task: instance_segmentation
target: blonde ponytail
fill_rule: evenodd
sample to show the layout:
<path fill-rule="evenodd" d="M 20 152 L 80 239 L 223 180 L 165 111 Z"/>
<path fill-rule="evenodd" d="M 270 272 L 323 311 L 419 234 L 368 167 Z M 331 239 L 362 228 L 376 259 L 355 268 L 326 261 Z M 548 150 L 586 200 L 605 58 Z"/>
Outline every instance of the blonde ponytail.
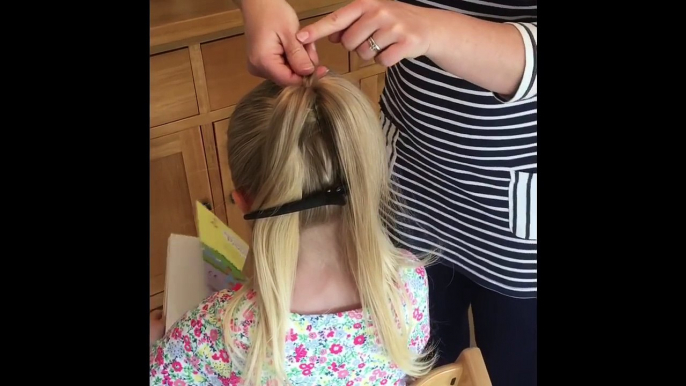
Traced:
<path fill-rule="evenodd" d="M 382 218 L 388 218 L 387 206 L 390 202 L 390 183 L 384 148 L 384 141 L 378 118 L 364 94 L 348 81 L 336 76 L 327 76 L 319 80 L 309 79 L 301 86 L 280 88 L 269 81 L 264 82 L 241 100 L 229 125 L 229 157 L 234 184 L 254 199 L 252 210 L 274 207 L 299 199 L 308 194 L 340 185 L 348 186 L 348 204 L 344 206 L 326 206 L 295 213 L 254 220 L 252 248 L 246 263 L 250 268 L 246 285 L 228 302 L 224 317 L 225 341 L 233 357 L 241 358 L 245 361 L 244 377 L 246 385 L 262 383 L 263 375 L 285 384 L 285 338 L 290 316 L 290 308 L 297 264 L 301 228 L 336 219 L 340 219 L 345 235 L 343 245 L 366 315 L 377 330 L 383 347 L 393 362 L 410 376 L 421 376 L 429 370 L 430 362 L 423 357 L 412 353 L 408 346 L 409 331 L 402 305 L 404 300 L 399 271 L 413 264 L 393 246 L 383 225 Z M 243 359 L 230 326 L 232 320 L 243 311 L 244 300 L 249 290 L 256 290 L 254 309 L 256 322 L 250 337 L 251 344 L 247 357 Z"/>

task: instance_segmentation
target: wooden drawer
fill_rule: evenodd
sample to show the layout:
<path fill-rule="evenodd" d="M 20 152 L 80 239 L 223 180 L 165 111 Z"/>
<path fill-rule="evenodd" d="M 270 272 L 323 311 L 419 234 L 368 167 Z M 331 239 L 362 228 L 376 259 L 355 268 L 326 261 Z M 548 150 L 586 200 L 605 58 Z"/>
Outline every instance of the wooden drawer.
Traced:
<path fill-rule="evenodd" d="M 162 308 L 163 304 L 164 292 L 160 292 L 160 293 L 150 297 L 150 309 L 151 311 L 158 308 Z"/>
<path fill-rule="evenodd" d="M 234 105 L 239 101 L 241 97 L 261 82 L 263 80 L 248 74 L 244 34 L 208 43 L 202 44 L 201 47 L 211 110 L 215 110 Z"/>
<path fill-rule="evenodd" d="M 150 58 L 150 126 L 153 127 L 199 114 L 189 53 L 189 49 L 185 48 L 179 50 L 155 55 Z"/>
<path fill-rule="evenodd" d="M 211 110 L 215 110 L 234 105 L 238 102 L 240 98 L 261 82 L 263 79 L 250 75 L 247 68 L 246 43 L 244 34 L 207 43 L 201 46 Z M 321 64 L 340 74 L 347 73 L 349 68 L 348 52 L 339 44 L 334 44 L 323 38 L 317 45 L 318 52 Z M 322 17 L 317 17 L 301 21 L 301 26 L 309 25 Z"/>

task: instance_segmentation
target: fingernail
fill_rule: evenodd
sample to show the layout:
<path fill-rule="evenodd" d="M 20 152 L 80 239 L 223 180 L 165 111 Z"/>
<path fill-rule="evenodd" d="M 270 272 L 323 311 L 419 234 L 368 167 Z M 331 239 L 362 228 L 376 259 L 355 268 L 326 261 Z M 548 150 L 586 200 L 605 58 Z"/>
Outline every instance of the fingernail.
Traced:
<path fill-rule="evenodd" d="M 296 34 L 296 38 L 302 43 L 304 43 L 307 38 L 308 38 L 309 34 L 307 31 L 301 31 Z"/>

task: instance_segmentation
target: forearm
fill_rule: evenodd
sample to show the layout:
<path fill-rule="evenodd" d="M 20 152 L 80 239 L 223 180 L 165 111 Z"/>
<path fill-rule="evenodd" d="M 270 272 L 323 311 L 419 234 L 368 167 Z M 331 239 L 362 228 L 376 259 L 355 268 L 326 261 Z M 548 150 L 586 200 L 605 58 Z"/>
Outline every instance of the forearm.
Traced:
<path fill-rule="evenodd" d="M 428 9 L 428 16 L 435 27 L 431 34 L 430 46 L 426 56 L 443 69 L 450 73 L 502 96 L 505 100 L 513 96 L 517 99 L 524 99 L 536 95 L 535 87 L 536 83 L 535 53 L 536 49 L 536 33 L 535 26 L 529 25 L 529 30 L 525 29 L 521 31 L 515 25 L 485 21 L 455 12 L 433 9 Z"/>

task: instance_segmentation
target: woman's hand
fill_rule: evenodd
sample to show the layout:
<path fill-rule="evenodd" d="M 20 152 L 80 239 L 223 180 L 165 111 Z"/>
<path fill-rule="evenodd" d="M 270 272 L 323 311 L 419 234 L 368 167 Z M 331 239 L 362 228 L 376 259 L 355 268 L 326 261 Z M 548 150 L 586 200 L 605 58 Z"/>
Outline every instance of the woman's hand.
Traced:
<path fill-rule="evenodd" d="M 155 310 L 150 313 L 150 345 L 152 346 L 156 341 L 160 339 L 164 336 L 165 324 L 164 320 L 162 318 L 163 314 L 162 310 Z"/>
<path fill-rule="evenodd" d="M 236 1 L 241 8 L 245 24 L 245 34 L 247 42 L 248 70 L 253 75 L 270 79 L 281 85 L 292 85 L 300 83 L 303 76 L 312 74 L 319 61 L 314 43 L 302 44 L 294 37 L 299 28 L 299 20 L 293 8 L 284 0 L 249 0 L 240 2 Z M 326 68 L 318 67 L 317 73 L 320 77 L 327 72 Z"/>
<path fill-rule="evenodd" d="M 350 4 L 333 12 L 317 22 L 303 28 L 297 34 L 298 40 L 304 44 L 310 44 L 325 36 L 329 36 L 329 40 L 335 43 L 340 42 L 349 51 L 355 50 L 364 61 L 374 58 L 377 63 L 387 67 L 391 66 L 405 58 L 414 58 L 425 55 L 430 48 L 432 27 L 429 15 L 432 10 L 393 1 L 381 0 L 355 0 Z M 370 36 L 379 48 L 379 53 L 371 48 Z"/>
<path fill-rule="evenodd" d="M 425 56 L 447 72 L 507 98 L 514 95 L 520 98 L 536 96 L 536 76 L 535 53 L 537 45 L 537 28 L 535 23 L 526 23 L 531 33 L 522 32 L 511 24 L 486 21 L 456 12 L 439 9 L 421 7 L 385 0 L 355 0 L 350 4 L 330 14 L 319 21 L 301 29 L 297 34 L 298 40 L 304 44 L 310 44 L 327 35 L 332 42 L 340 42 L 350 51 L 355 50 L 363 60 L 374 58 L 377 63 L 389 67 L 403 59 Z M 378 53 L 371 48 L 370 36 L 379 48 Z"/>

